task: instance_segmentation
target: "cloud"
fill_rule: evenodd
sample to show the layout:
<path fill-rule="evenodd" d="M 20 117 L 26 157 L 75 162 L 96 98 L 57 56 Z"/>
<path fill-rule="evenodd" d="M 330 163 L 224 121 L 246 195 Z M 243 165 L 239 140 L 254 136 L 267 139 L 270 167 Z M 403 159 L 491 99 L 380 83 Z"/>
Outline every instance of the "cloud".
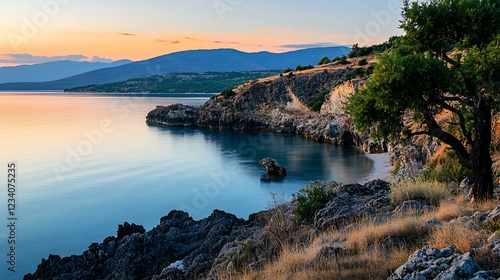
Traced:
<path fill-rule="evenodd" d="M 110 63 L 114 62 L 113 61 L 112 59 L 105 58 L 97 56 L 93 56 L 91 60 L 89 61 L 93 62 Z"/>
<path fill-rule="evenodd" d="M 113 60 L 96 56 L 91 58 L 87 56 L 77 54 L 73 55 L 57 56 L 36 56 L 29 54 L 0 54 L 0 63 L 12 64 L 16 65 L 23 64 L 36 64 L 55 61 L 68 60 L 80 62 L 86 61 L 95 62 L 104 62 L 108 63 L 113 61 Z"/>
<path fill-rule="evenodd" d="M 337 44 L 329 42 L 317 42 L 319 43 L 315 43 L 297 44 L 287 44 L 278 46 L 278 47 L 288 49 L 304 49 L 309 48 L 328 47 L 332 47 L 339 46 L 339 44 Z"/>
<path fill-rule="evenodd" d="M 136 34 L 125 32 L 121 32 L 116 34 L 119 34 L 117 35 L 130 36 L 136 36 Z"/>
<path fill-rule="evenodd" d="M 157 39 L 156 42 L 161 43 L 175 44 L 179 44 L 182 43 L 178 40 L 169 40 Z"/>
<path fill-rule="evenodd" d="M 208 43 L 218 44 L 235 45 L 240 45 L 241 43 L 236 41 L 232 41 L 214 40 L 207 40 L 194 37 L 185 36 L 181 38 L 184 40 L 199 42 Z M 157 42 L 166 43 L 178 44 L 182 42 L 178 41 L 161 40 L 157 40 Z"/>

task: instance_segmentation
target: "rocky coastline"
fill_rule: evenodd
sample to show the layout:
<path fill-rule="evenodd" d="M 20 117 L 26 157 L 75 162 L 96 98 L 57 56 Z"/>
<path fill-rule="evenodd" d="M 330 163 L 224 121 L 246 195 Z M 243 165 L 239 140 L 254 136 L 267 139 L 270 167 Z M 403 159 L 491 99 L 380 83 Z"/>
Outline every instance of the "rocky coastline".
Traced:
<path fill-rule="evenodd" d="M 382 152 L 387 150 L 386 146 L 375 144 L 369 137 L 369 133 L 359 133 L 353 126 L 347 115 L 343 110 L 342 105 L 346 97 L 364 83 L 363 79 L 350 80 L 354 69 L 350 68 L 345 68 L 333 70 L 324 68 L 305 71 L 294 74 L 264 79 L 247 83 L 234 89 L 229 93 L 216 95 L 199 108 L 178 104 L 167 106 L 158 106 L 147 115 L 146 122 L 151 125 L 180 126 L 233 130 L 268 131 L 296 134 L 319 141 L 348 146 L 355 145 L 368 152 Z M 323 104 L 318 111 L 313 110 L 311 104 L 316 101 Z"/>
<path fill-rule="evenodd" d="M 348 255 L 344 240 L 322 240 L 321 235 L 331 228 L 353 228 L 360 219 L 383 221 L 416 209 L 433 209 L 433 205 L 421 200 L 411 200 L 395 205 L 390 201 L 390 164 L 398 160 L 403 164 L 395 178 L 399 179 L 418 175 L 422 167 L 439 149 L 440 143 L 426 137 L 411 145 L 404 146 L 376 143 L 369 138 L 369 133 L 360 133 L 353 126 L 342 106 L 347 96 L 364 84 L 364 78 L 349 78 L 354 69 L 345 67 L 341 69 L 318 68 L 298 73 L 251 82 L 216 96 L 199 108 L 182 105 L 158 106 L 148 114 L 146 120 L 149 125 L 182 126 L 235 130 L 261 130 L 296 134 L 320 141 L 346 146 L 355 145 L 370 153 L 387 152 L 371 157 L 376 163 L 375 171 L 363 183 L 339 185 L 332 190 L 330 199 L 320 210 L 316 211 L 312 220 L 299 224 L 299 230 L 302 234 L 293 242 L 304 245 L 320 241 L 320 249 L 309 266 L 313 268 L 325 262 Z M 190 217 L 188 213 L 175 210 L 162 217 L 158 226 L 147 231 L 142 226 L 126 223 L 118 227 L 116 236 L 107 237 L 103 242 L 91 244 L 83 254 L 63 258 L 53 255 L 43 260 L 34 273 L 26 275 L 23 279 L 180 279 L 231 279 L 238 271 L 259 269 L 276 258 L 276 243 L 287 236 L 277 236 L 272 227 L 276 222 L 276 212 L 286 219 L 280 227 L 285 233 L 290 221 L 295 221 L 297 204 L 295 199 L 242 219 L 217 209 L 207 218 L 197 221 Z M 498 236 L 492 238 L 487 246 L 468 252 L 459 252 L 453 247 L 438 250 L 427 246 L 419 249 L 408 258 L 408 262 L 391 272 L 389 279 L 500 279 L 497 271 L 484 270 L 475 261 L 474 254 L 486 250 L 493 252 L 500 260 L 500 240 Z M 478 212 L 454 220 L 471 223 L 471 228 L 488 225 L 493 221 L 500 221 L 500 206 L 493 210 Z M 402 245 L 402 240 L 390 235 L 381 243 L 389 249 Z M 442 222 L 433 217 L 425 221 L 426 230 L 430 231 L 441 226 Z M 318 111 L 314 110 L 312 104 L 319 99 L 322 104 Z"/>
<path fill-rule="evenodd" d="M 296 200 L 271 209 L 250 215 L 248 219 L 241 219 L 231 214 L 216 210 L 207 218 L 197 221 L 193 220 L 186 212 L 174 210 L 160 219 L 159 225 L 146 232 L 142 226 L 126 223 L 118 227 L 117 236 L 109 236 L 100 243 L 93 243 L 83 254 L 62 258 L 53 254 L 42 260 L 35 273 L 26 275 L 24 279 L 151 279 L 157 280 L 164 279 L 219 279 L 225 275 L 228 280 L 242 264 L 238 261 L 250 246 L 255 255 L 252 262 L 244 264 L 247 269 L 259 268 L 272 258 L 272 252 L 268 250 L 276 240 L 269 236 L 269 227 L 273 213 L 281 208 L 285 216 L 293 220 Z M 376 220 L 383 220 L 413 209 L 431 207 L 423 201 L 407 201 L 397 206 L 391 205 L 389 196 L 390 184 L 380 179 L 363 184 L 338 185 L 333 192 L 333 199 L 314 215 L 314 222 L 301 226 L 309 239 L 320 236 L 323 231 L 333 227 L 348 227 L 353 225 L 361 218 Z M 441 250 L 425 247 L 411 255 L 406 263 L 392 273 L 389 279 L 497 279 L 500 275 L 494 271 L 483 270 L 474 259 L 474 253 L 486 249 L 497 253 L 500 259 L 500 239 L 493 238 L 490 245 L 464 254 L 451 247 Z M 493 210 L 475 213 L 473 216 L 463 217 L 455 220 L 468 222 L 474 227 L 500 220 L 500 206 Z M 325 243 L 314 259 L 313 266 L 343 252 L 342 240 L 337 240 L 333 248 L 329 241 Z M 442 223 L 434 218 L 426 222 L 429 228 L 439 227 Z M 393 236 L 384 242 L 389 247 L 402 242 Z"/>

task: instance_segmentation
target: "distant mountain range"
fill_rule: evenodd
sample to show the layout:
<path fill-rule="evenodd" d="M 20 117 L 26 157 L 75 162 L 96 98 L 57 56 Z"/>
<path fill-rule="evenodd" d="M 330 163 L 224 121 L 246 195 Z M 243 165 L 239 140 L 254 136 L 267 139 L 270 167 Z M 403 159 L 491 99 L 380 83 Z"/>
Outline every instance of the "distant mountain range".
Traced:
<path fill-rule="evenodd" d="M 112 63 L 94 62 L 80 62 L 65 60 L 57 61 L 31 65 L 23 65 L 11 67 L 0 67 L 0 84 L 12 82 L 43 82 L 57 80 L 92 71 L 100 69 L 125 65 L 133 61 L 127 60 L 120 60 Z"/>
<path fill-rule="evenodd" d="M 182 51 L 120 66 L 96 70 L 58 80 L 46 82 L 16 83 L 8 83 L 0 84 L 0 90 L 60 90 L 96 84 L 102 84 L 119 82 L 131 79 L 154 75 L 161 75 L 173 73 L 231 72 L 266 70 L 276 70 L 294 68 L 298 65 L 316 65 L 319 60 L 325 56 L 332 58 L 346 54 L 350 51 L 349 47 L 338 46 L 340 47 L 313 48 L 281 53 L 262 52 L 248 53 L 232 49 L 196 50 Z"/>

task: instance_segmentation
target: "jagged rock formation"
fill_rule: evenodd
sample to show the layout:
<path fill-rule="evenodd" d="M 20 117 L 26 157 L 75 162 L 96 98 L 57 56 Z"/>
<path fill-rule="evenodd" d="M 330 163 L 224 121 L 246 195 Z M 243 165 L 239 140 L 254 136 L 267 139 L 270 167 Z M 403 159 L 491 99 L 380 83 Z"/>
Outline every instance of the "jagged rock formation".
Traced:
<path fill-rule="evenodd" d="M 287 172 L 285 168 L 278 163 L 275 159 L 267 157 L 258 162 L 260 163 L 259 164 L 264 167 L 269 175 L 282 177 L 287 175 Z"/>
<path fill-rule="evenodd" d="M 363 185 L 359 184 L 353 184 L 341 185 L 333 190 L 333 199 L 322 209 L 315 214 L 314 223 L 317 228 L 326 230 L 331 227 L 340 227 L 351 223 L 357 219 L 370 217 L 373 218 L 384 218 L 390 215 L 391 205 L 388 195 L 390 188 L 389 183 L 380 180 L 376 180 Z"/>
<path fill-rule="evenodd" d="M 453 279 L 491 279 L 487 272 L 481 270 L 472 256 L 470 252 L 463 254 L 455 253 L 455 249 L 452 247 L 445 248 L 440 250 L 434 248 L 427 247 L 417 251 L 411 255 L 407 263 L 399 267 L 387 280 L 420 279 L 434 279 L 438 280 Z"/>
<path fill-rule="evenodd" d="M 101 244 L 94 243 L 81 255 L 62 258 L 58 256 L 50 255 L 47 259 L 43 259 L 35 273 L 26 275 L 23 279 L 188 279 L 200 279 L 207 275 L 219 254 L 225 245 L 238 239 L 242 240 L 253 235 L 255 231 L 260 231 L 263 225 L 251 219 L 246 221 L 221 211 L 215 210 L 209 217 L 199 221 L 194 221 L 187 213 L 180 211 L 173 211 L 161 219 L 158 226 L 147 232 L 142 231 L 141 226 L 130 225 L 119 226 L 118 236 L 122 238 L 108 237 Z"/>

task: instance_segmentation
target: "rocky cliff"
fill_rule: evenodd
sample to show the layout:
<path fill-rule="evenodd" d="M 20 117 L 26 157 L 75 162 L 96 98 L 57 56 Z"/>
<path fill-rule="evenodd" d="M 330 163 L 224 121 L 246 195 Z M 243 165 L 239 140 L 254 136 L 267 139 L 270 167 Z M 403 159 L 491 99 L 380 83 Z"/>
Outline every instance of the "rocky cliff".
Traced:
<path fill-rule="evenodd" d="M 340 145 L 357 145 L 370 152 L 383 150 L 368 140 L 368 135 L 357 132 L 342 108 L 342 103 L 347 95 L 358 89 L 365 81 L 361 79 L 351 80 L 354 68 L 344 67 L 335 69 L 319 68 L 254 81 L 235 88 L 232 92 L 228 92 L 215 96 L 200 108 L 196 108 L 182 105 L 159 106 L 148 114 L 146 120 L 148 124 L 157 125 L 180 126 L 194 126 L 208 128 L 240 130 L 262 130 L 296 134 L 320 141 L 328 142 Z M 313 111 L 313 103 L 323 103 L 319 111 Z"/>

